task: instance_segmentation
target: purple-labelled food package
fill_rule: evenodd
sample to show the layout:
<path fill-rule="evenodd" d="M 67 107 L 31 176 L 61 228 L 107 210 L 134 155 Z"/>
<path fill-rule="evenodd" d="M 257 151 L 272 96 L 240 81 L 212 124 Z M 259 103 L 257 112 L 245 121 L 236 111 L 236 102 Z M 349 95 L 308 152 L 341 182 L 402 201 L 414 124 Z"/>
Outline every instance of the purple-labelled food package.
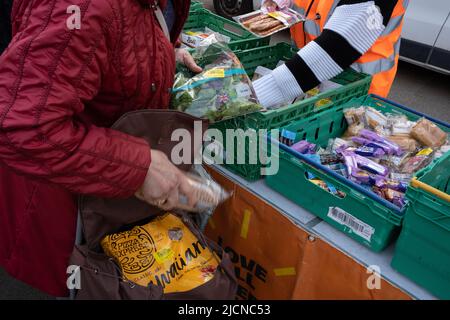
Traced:
<path fill-rule="evenodd" d="M 378 181 L 377 180 L 376 186 L 382 188 L 386 188 L 402 192 L 406 192 L 407 186 L 408 185 L 400 181 L 397 181 L 389 179 L 383 179 Z"/>
<path fill-rule="evenodd" d="M 358 170 L 358 165 L 354 156 L 353 157 L 354 154 L 350 152 L 343 152 L 342 154 L 345 165 L 346 165 L 347 173 L 349 176 L 353 176 L 354 172 Z"/>
<path fill-rule="evenodd" d="M 314 154 L 316 149 L 316 145 L 308 142 L 309 141 L 303 140 L 300 141 L 290 146 L 290 148 L 300 153 L 305 154 Z"/>
<path fill-rule="evenodd" d="M 382 149 L 385 153 L 386 154 L 390 155 L 394 155 L 396 153 L 395 149 L 389 146 L 379 142 L 375 142 L 371 140 L 361 137 L 354 137 L 353 136 L 352 141 L 361 145 L 370 147 Z"/>
<path fill-rule="evenodd" d="M 382 181 L 384 181 L 385 177 L 378 175 L 369 173 L 369 172 L 359 169 L 353 171 L 352 176 L 357 182 L 364 184 L 370 185 L 374 185 L 379 186 L 377 185 L 382 185 Z"/>
<path fill-rule="evenodd" d="M 359 133 L 360 136 L 367 139 L 384 144 L 388 146 L 393 149 L 396 155 L 400 155 L 404 152 L 403 151 L 397 144 L 383 137 L 372 131 L 366 129 L 362 129 Z"/>
<path fill-rule="evenodd" d="M 359 168 L 366 170 L 372 173 L 382 175 L 380 176 L 385 176 L 389 173 L 389 169 L 388 168 L 373 161 L 369 159 L 353 153 L 352 157 L 354 157 L 358 167 Z"/>
<path fill-rule="evenodd" d="M 321 164 L 326 165 L 337 164 L 341 162 L 342 160 L 341 156 L 337 154 L 321 154 L 320 156 L 320 160 Z"/>
<path fill-rule="evenodd" d="M 366 157 L 370 157 L 379 158 L 385 155 L 385 154 L 384 150 L 380 147 L 371 146 L 365 145 L 363 145 L 356 149 L 355 152 L 357 154 Z"/>

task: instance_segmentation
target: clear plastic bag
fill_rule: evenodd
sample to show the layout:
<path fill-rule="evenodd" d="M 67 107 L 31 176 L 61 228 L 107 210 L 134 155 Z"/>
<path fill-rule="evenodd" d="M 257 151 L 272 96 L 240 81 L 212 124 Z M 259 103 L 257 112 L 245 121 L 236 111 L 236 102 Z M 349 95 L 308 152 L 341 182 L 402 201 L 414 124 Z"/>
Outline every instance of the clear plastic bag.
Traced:
<path fill-rule="evenodd" d="M 233 52 L 223 43 L 216 42 L 206 46 L 199 46 L 191 53 L 197 64 L 203 68 L 202 72 L 198 74 L 194 74 L 185 67 L 179 66 L 179 71 L 176 75 L 172 92 L 172 99 L 171 104 L 172 108 L 201 118 L 206 118 L 213 122 L 231 118 L 260 110 L 261 106 L 259 105 L 251 82 L 239 60 Z"/>

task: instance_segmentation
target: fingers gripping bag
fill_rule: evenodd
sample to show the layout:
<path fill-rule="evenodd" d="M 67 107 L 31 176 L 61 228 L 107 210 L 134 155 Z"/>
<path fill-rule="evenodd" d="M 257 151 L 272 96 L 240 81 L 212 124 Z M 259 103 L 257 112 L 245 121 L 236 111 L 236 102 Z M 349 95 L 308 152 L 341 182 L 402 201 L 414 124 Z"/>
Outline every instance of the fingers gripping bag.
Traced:
<path fill-rule="evenodd" d="M 162 287 L 165 294 L 175 292 L 183 292 L 191 290 L 213 279 L 219 260 L 215 253 L 211 250 L 190 231 L 180 218 L 170 213 L 165 214 L 142 226 L 135 226 L 130 230 L 106 236 L 101 242 L 102 247 L 107 255 L 115 259 L 121 270 L 123 276 L 130 281 L 145 287 L 150 284 Z"/>
<path fill-rule="evenodd" d="M 207 119 L 211 122 L 214 122 L 231 118 L 260 110 L 261 106 L 258 104 L 257 99 L 250 80 L 245 71 L 241 63 L 236 56 L 225 44 L 217 42 L 213 42 L 206 45 L 198 47 L 193 51 L 192 55 L 197 64 L 203 68 L 202 72 L 198 74 L 194 74 L 185 67 L 178 66 L 179 71 L 176 75 L 172 91 L 171 108 L 184 112 L 194 116 Z"/>

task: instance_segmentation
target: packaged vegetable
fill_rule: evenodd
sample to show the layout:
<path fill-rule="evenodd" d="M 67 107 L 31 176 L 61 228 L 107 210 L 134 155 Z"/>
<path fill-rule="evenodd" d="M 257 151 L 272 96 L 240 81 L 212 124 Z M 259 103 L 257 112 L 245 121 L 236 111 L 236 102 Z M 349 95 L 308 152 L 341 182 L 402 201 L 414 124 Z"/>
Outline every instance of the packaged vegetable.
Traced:
<path fill-rule="evenodd" d="M 207 247 L 205 243 L 198 239 L 178 216 L 167 212 L 165 215 L 157 217 L 147 224 L 135 227 L 127 231 L 109 235 L 102 239 L 101 245 L 106 254 L 114 259 L 119 266 L 123 277 L 129 281 L 145 287 L 150 284 L 162 286 L 164 293 L 189 291 L 213 279 L 216 270 L 219 264 L 219 260 L 216 254 Z"/>
<path fill-rule="evenodd" d="M 425 118 L 421 118 L 411 130 L 411 136 L 419 142 L 425 146 L 436 148 L 441 146 L 446 143 L 447 138 L 447 134 L 437 126 L 437 125 Z"/>
<path fill-rule="evenodd" d="M 250 32 L 259 37 L 266 37 L 282 30 L 287 29 L 296 24 L 304 20 L 304 17 L 295 11 L 289 8 L 283 8 L 276 10 L 269 11 L 266 9 L 261 9 L 242 15 L 234 17 L 237 22 Z"/>
<path fill-rule="evenodd" d="M 257 101 L 251 82 L 236 55 L 225 45 L 217 42 L 206 46 L 202 46 L 194 49 L 192 55 L 197 64 L 203 68 L 202 72 L 198 74 L 194 74 L 185 67 L 179 66 L 180 71 L 176 74 L 172 94 L 171 108 L 202 118 L 206 118 L 213 122 L 231 118 L 260 110 L 261 108 Z"/>

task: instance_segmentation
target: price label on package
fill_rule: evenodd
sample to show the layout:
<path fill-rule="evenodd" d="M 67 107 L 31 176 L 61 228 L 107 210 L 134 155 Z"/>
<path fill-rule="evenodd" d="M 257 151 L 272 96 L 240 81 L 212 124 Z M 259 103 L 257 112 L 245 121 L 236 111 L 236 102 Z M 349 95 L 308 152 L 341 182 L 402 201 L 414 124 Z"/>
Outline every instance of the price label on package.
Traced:
<path fill-rule="evenodd" d="M 225 76 L 225 70 L 222 68 L 214 68 L 205 72 L 204 75 L 205 78 L 224 78 Z"/>

